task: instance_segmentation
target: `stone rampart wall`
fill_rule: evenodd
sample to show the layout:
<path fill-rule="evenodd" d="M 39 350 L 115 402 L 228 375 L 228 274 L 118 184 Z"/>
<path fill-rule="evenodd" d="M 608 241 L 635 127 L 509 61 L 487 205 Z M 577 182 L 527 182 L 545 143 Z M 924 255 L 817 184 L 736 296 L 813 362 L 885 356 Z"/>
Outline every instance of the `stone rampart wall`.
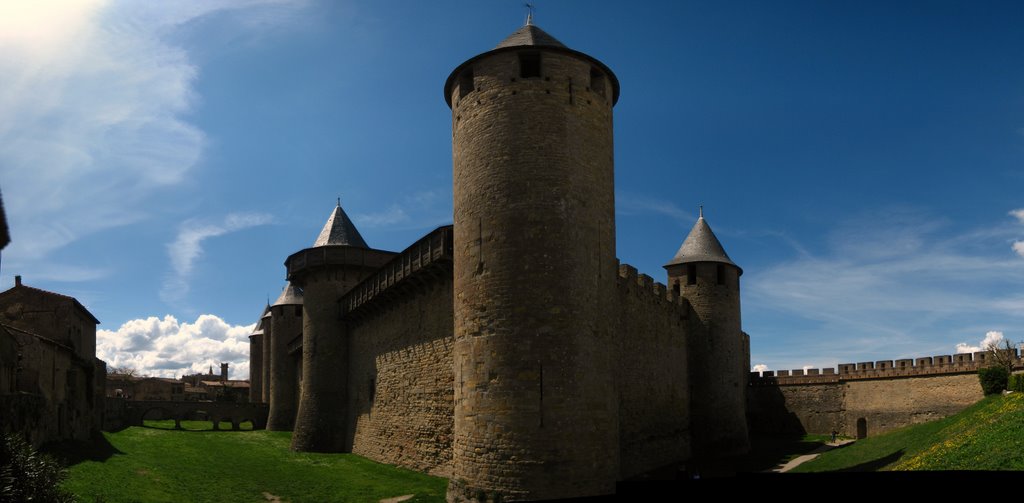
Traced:
<path fill-rule="evenodd" d="M 451 274 L 437 276 L 414 289 L 405 289 L 378 307 L 349 322 L 348 414 L 349 436 L 353 452 L 375 460 L 441 476 L 450 475 L 453 420 L 453 309 Z"/>
<path fill-rule="evenodd" d="M 619 412 L 621 476 L 625 478 L 687 458 L 690 454 L 689 416 L 690 412 L 685 329 L 689 316 L 687 302 L 648 275 L 638 275 L 636 269 L 628 265 L 620 265 L 617 285 L 619 324 L 615 337 L 616 385 L 619 396 Z"/>
<path fill-rule="evenodd" d="M 752 373 L 748 401 L 752 428 L 759 432 L 828 433 L 834 430 L 853 437 L 869 436 L 902 427 L 952 415 L 981 399 L 983 395 L 977 376 L 978 369 L 991 365 L 991 355 L 984 353 L 945 355 L 921 358 L 840 364 L 838 370 L 830 368 Z M 1015 368 L 1024 368 L 1013 349 Z"/>

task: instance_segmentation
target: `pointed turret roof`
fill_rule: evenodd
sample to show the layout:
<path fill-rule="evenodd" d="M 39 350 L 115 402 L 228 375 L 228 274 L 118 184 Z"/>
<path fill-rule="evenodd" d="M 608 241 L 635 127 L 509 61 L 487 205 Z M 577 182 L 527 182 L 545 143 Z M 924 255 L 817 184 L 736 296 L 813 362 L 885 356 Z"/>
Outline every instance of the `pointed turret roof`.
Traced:
<path fill-rule="evenodd" d="M 332 245 L 344 245 L 365 248 L 369 248 L 352 222 L 342 208 L 339 200 L 337 205 L 332 212 L 322 230 L 313 245 L 313 247 Z"/>
<path fill-rule="evenodd" d="M 552 36 L 533 24 L 526 24 L 511 34 L 494 48 L 497 49 L 508 47 L 527 46 L 537 46 L 567 48 L 566 46 Z"/>
<path fill-rule="evenodd" d="M 728 264 L 740 268 L 730 258 L 704 218 L 702 213 L 674 257 L 665 267 L 681 264 L 700 262 L 716 262 Z"/>
<path fill-rule="evenodd" d="M 264 319 L 269 316 L 271 305 L 267 304 L 261 314 L 253 331 L 251 335 L 264 335 Z"/>
<path fill-rule="evenodd" d="M 288 305 L 303 305 L 303 293 L 301 289 L 295 286 L 289 281 L 284 288 L 281 294 L 273 305 L 273 306 Z"/>

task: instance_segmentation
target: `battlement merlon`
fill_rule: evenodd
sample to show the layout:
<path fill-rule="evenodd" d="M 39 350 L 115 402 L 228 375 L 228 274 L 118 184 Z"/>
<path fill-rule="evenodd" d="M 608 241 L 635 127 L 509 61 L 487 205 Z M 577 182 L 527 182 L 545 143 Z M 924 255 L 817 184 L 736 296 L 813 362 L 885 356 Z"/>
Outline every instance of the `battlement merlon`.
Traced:
<path fill-rule="evenodd" d="M 618 267 L 618 279 L 617 284 L 620 289 L 632 290 L 635 295 L 642 298 L 648 298 L 669 304 L 685 307 L 688 313 L 688 301 L 678 293 L 664 284 L 653 280 L 651 276 L 637 272 L 637 268 L 630 265 L 621 263 Z"/>
<path fill-rule="evenodd" d="M 750 373 L 750 385 L 771 385 L 812 384 L 870 379 L 885 379 L 946 374 L 972 373 L 991 364 L 992 358 L 988 351 L 964 353 L 892 360 L 884 360 L 872 362 L 846 363 L 838 364 L 838 372 L 834 368 L 765 371 Z M 1024 359 L 1017 349 L 1001 350 L 1010 353 L 1014 370 L 1024 370 Z"/>
<path fill-rule="evenodd" d="M 389 251 L 346 245 L 325 245 L 304 249 L 289 256 L 284 263 L 286 270 L 286 280 L 293 282 L 312 270 L 333 267 L 349 267 L 373 270 L 377 269 L 395 257 L 397 253 Z"/>

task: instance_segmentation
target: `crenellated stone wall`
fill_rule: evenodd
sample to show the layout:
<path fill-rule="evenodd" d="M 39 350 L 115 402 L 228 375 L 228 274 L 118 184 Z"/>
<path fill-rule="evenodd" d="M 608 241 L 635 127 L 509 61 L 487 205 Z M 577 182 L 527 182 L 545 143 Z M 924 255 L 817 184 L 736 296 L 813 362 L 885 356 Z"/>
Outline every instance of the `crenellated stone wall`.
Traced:
<path fill-rule="evenodd" d="M 983 395 L 977 376 L 978 369 L 991 365 L 989 353 L 980 352 L 917 358 L 841 364 L 837 368 L 784 370 L 751 373 L 748 408 L 750 412 L 752 429 L 762 432 L 793 432 L 828 433 L 834 430 L 846 435 L 857 437 L 869 436 L 902 427 L 952 415 L 981 399 Z M 1015 368 L 1024 370 L 1024 362 L 1018 356 L 1016 350 L 1011 350 Z"/>
<path fill-rule="evenodd" d="M 634 267 L 624 264 L 619 267 L 617 286 L 619 318 L 615 339 L 615 353 L 616 357 L 615 378 L 619 399 L 619 442 L 621 478 L 627 478 L 678 461 L 687 459 L 690 455 L 690 400 L 685 331 L 689 320 L 695 318 L 687 301 L 646 275 L 638 273 Z"/>

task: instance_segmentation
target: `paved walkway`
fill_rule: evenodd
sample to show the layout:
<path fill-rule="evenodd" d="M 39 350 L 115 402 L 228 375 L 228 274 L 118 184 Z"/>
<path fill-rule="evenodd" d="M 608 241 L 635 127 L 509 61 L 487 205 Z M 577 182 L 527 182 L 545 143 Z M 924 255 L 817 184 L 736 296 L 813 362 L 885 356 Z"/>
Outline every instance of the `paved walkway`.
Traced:
<path fill-rule="evenodd" d="M 847 439 L 843 440 L 840 440 L 834 443 L 827 443 L 819 447 L 807 454 L 799 456 L 782 465 L 776 467 L 770 470 L 770 472 L 779 473 L 785 473 L 802 464 L 815 458 L 820 454 L 829 450 L 847 445 L 855 441 L 852 439 Z"/>

